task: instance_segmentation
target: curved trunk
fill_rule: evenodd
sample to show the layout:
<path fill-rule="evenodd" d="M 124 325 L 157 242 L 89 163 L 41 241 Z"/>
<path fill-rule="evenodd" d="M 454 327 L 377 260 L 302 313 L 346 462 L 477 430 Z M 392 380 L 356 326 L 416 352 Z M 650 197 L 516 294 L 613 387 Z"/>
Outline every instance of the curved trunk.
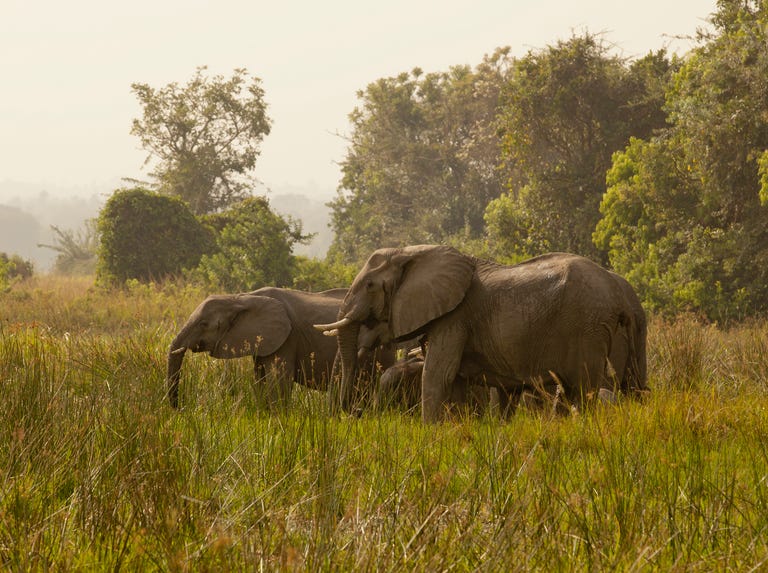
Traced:
<path fill-rule="evenodd" d="M 352 392 L 357 374 L 357 368 L 358 338 L 360 327 L 359 323 L 355 322 L 338 330 L 338 337 L 339 353 L 341 361 L 342 374 L 337 396 L 332 396 L 332 404 L 334 411 L 339 404 L 346 411 L 351 411 L 351 405 Z"/>
<path fill-rule="evenodd" d="M 167 387 L 166 392 L 170 403 L 174 408 L 178 408 L 178 389 L 180 378 L 180 372 L 186 350 L 184 346 L 178 347 L 172 345 L 169 351 L 167 361 Z"/>

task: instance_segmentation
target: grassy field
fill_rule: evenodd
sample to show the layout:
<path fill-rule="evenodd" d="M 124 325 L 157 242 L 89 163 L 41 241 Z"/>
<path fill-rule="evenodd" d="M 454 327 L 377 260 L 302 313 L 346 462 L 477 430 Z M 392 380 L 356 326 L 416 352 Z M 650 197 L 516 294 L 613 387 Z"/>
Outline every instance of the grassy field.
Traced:
<path fill-rule="evenodd" d="M 290 413 L 267 415 L 254 404 L 251 361 L 215 361 L 199 355 L 190 356 L 184 370 L 181 396 L 186 408 L 176 412 L 162 401 L 166 351 L 176 328 L 205 294 L 187 286 L 135 287 L 121 293 L 95 290 L 88 281 L 42 277 L 0 295 L 0 566 L 9 570 L 68 570 L 581 571 L 759 571 L 768 567 L 768 325 L 760 322 L 723 330 L 684 318 L 670 323 L 652 319 L 649 339 L 650 397 L 643 403 L 623 402 L 571 417 L 521 411 L 506 423 L 489 416 L 424 427 L 415 416 L 393 413 L 356 418 L 328 417 L 322 395 L 298 390 Z"/>

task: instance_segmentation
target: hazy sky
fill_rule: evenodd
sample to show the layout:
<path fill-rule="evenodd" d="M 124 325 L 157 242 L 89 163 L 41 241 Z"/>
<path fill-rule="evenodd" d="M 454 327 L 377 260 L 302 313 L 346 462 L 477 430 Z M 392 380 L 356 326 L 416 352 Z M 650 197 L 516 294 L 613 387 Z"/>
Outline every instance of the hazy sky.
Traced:
<path fill-rule="evenodd" d="M 420 67 L 426 72 L 443 71 L 456 64 L 476 65 L 495 48 L 508 45 L 517 57 L 580 32 L 601 33 L 623 56 L 638 57 L 664 46 L 683 54 L 694 44 L 674 37 L 693 35 L 715 8 L 716 0 L 549 0 L 405 1 L 327 0 L 297 1 L 195 0 L 135 0 L 117 3 L 100 0 L 0 0 L 0 183 L 11 181 L 39 184 L 50 190 L 67 187 L 72 192 L 112 185 L 122 177 L 144 178 L 144 153 L 137 138 L 129 134 L 131 122 L 141 111 L 129 84 L 140 81 L 158 88 L 172 81 L 184 84 L 202 64 L 213 74 L 230 75 L 234 68 L 242 67 L 261 79 L 273 124 L 256 167 L 256 176 L 274 191 L 296 186 L 321 198 L 333 194 L 339 179 L 338 162 L 344 158 L 346 143 L 337 134 L 348 133 L 347 116 L 357 103 L 356 92 L 377 79 Z"/>

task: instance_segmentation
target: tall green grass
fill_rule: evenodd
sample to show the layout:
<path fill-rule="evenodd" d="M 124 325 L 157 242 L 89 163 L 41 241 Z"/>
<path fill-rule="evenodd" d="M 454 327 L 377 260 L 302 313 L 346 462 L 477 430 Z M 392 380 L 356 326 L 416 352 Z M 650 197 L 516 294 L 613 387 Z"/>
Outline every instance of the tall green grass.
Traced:
<path fill-rule="evenodd" d="M 571 417 L 521 411 L 505 423 L 494 418 L 458 419 L 436 426 L 423 426 L 417 417 L 392 412 L 358 418 L 328 416 L 323 395 L 297 388 L 290 412 L 265 413 L 256 402 L 251 361 L 215 361 L 200 355 L 189 356 L 183 371 L 181 412 L 163 402 L 166 351 L 176 327 L 204 295 L 193 289 L 169 285 L 106 293 L 85 284 L 47 283 L 2 294 L 0 308 L 0 565 L 11 570 L 410 570 L 503 571 L 762 570 L 768 559 L 768 324 L 757 322 L 725 331 L 687 319 L 650 322 L 649 364 L 653 391 L 643 403 L 624 401 Z"/>

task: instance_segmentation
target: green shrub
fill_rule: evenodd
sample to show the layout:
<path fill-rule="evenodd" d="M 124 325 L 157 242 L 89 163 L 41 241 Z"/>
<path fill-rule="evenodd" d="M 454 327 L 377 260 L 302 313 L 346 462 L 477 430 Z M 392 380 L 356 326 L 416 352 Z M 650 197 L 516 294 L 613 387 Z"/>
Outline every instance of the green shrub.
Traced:
<path fill-rule="evenodd" d="M 0 253 L 0 288 L 5 289 L 13 282 L 20 280 L 28 279 L 33 276 L 33 263 L 27 260 L 22 259 L 19 255 L 9 255 L 5 253 Z"/>
<path fill-rule="evenodd" d="M 201 257 L 199 266 L 193 273 L 194 279 L 201 280 L 212 287 L 231 292 L 252 290 L 267 285 L 284 287 L 292 284 L 294 269 L 293 245 L 310 237 L 301 234 L 301 224 L 272 211 L 265 197 L 250 197 L 220 213 L 204 216 L 203 220 L 214 229 L 216 236 L 216 250 Z"/>
<path fill-rule="evenodd" d="M 181 273 L 183 269 L 195 267 L 204 253 L 211 250 L 213 243 L 211 232 L 202 225 L 180 199 L 161 195 L 141 188 L 117 190 L 100 212 L 97 225 L 101 240 L 98 253 L 97 281 L 102 284 L 123 284 L 128 278 L 146 282 Z"/>

